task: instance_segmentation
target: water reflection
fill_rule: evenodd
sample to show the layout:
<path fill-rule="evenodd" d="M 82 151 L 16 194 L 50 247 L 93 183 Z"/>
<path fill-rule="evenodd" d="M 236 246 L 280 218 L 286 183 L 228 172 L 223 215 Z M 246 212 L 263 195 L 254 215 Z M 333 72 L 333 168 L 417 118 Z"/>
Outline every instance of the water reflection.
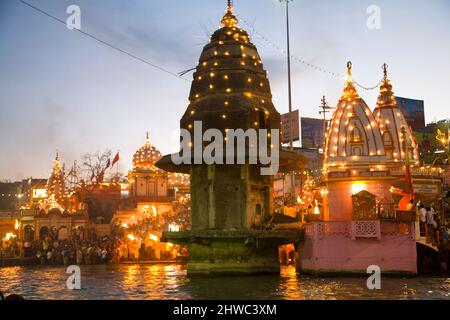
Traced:
<path fill-rule="evenodd" d="M 450 299 L 450 279 L 426 278 L 398 279 L 382 278 L 382 290 L 372 292 L 366 288 L 366 278 L 326 278 L 322 279 L 300 275 L 297 275 L 293 267 L 283 268 L 280 275 L 269 276 L 237 277 L 188 278 L 185 266 L 181 265 L 113 265 L 109 266 L 82 266 L 82 291 L 71 291 L 66 289 L 67 275 L 63 267 L 16 267 L 0 269 L 0 289 L 8 293 L 16 293 L 24 295 L 28 299 L 92 299 L 96 300 L 111 299 L 216 299 L 224 300 L 235 299 L 280 299 L 295 300 L 328 299 L 336 300 L 345 299 Z"/>

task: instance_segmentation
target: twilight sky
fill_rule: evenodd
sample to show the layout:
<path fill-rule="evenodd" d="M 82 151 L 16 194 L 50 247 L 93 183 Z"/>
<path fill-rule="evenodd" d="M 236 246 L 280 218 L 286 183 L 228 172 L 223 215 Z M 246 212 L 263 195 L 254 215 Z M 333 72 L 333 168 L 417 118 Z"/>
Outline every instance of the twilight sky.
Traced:
<path fill-rule="evenodd" d="M 15 0 L 0 0 L 0 179 L 46 178 L 50 173 L 55 150 L 59 149 L 63 161 L 68 165 L 85 153 L 108 149 L 121 152 L 120 171 L 125 172 L 130 168 L 132 154 L 144 142 L 145 132 L 149 131 L 153 144 L 165 154 L 177 151 L 179 121 L 187 106 L 190 83 L 162 72 L 102 45 L 89 38 L 58 23 Z M 396 95 L 425 100 L 426 122 L 450 117 L 449 107 L 450 95 L 450 2 L 446 0 L 320 0 L 316 1 L 296 0 L 291 5 L 291 38 L 293 55 L 332 72 L 345 73 L 346 61 L 352 59 L 354 79 L 366 86 L 374 86 L 382 77 L 381 65 L 386 62 L 390 65 L 389 72 Z M 32 4 L 62 19 L 67 20 L 66 8 L 73 3 L 81 7 L 81 26 L 83 30 L 151 62 L 177 73 L 195 66 L 208 37 L 218 27 L 225 10 L 226 0 L 26 0 Z M 293 61 L 293 103 L 303 116 L 318 117 L 318 108 L 322 95 L 326 95 L 331 105 L 336 104 L 345 81 L 311 69 Z M 235 11 L 263 35 L 279 46 L 285 48 L 285 10 L 278 0 L 235 0 Z M 288 110 L 287 99 L 286 63 L 283 55 L 254 33 L 241 21 L 240 26 L 247 30 L 258 48 L 270 80 L 276 108 L 281 114 Z M 381 8 L 381 30 L 368 30 L 366 23 L 368 16 L 366 10 L 373 3 Z M 378 92 L 359 89 L 360 94 L 373 109 Z M 190 81 L 192 73 L 185 76 Z"/>

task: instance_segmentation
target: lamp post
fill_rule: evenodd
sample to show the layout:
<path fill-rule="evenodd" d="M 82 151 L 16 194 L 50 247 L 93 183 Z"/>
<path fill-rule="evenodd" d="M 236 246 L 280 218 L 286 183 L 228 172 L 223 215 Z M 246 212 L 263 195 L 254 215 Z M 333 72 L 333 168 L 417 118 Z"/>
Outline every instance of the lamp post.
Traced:
<path fill-rule="evenodd" d="M 286 4 L 286 19 L 287 41 L 287 56 L 288 78 L 288 94 L 289 116 L 289 134 L 290 140 L 289 142 L 290 146 L 290 150 L 293 151 L 293 144 L 292 111 L 292 96 L 291 73 L 291 66 L 290 43 L 290 38 L 289 15 L 289 3 L 293 1 L 294 0 L 278 0 L 282 3 L 285 2 Z"/>
<path fill-rule="evenodd" d="M 291 71 L 291 64 L 290 43 L 290 39 L 289 16 L 289 3 L 294 0 L 279 0 L 281 4 L 283 1 L 286 5 L 286 19 L 287 41 L 287 57 L 288 79 L 288 94 L 289 116 L 288 115 L 289 123 L 289 147 L 290 151 L 294 151 L 293 144 L 293 140 L 292 107 L 292 94 Z M 292 196 L 295 196 L 295 176 L 294 171 L 291 171 L 291 188 Z"/>

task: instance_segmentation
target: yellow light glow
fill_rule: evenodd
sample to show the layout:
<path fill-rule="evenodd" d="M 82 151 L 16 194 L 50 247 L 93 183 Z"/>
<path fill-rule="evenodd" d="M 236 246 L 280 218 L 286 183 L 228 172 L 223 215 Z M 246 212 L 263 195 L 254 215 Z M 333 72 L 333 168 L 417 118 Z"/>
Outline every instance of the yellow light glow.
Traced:
<path fill-rule="evenodd" d="M 314 213 L 316 215 L 320 215 L 320 210 L 318 206 L 318 202 L 319 201 L 315 200 L 315 204 Z"/>
<path fill-rule="evenodd" d="M 132 241 L 135 241 L 136 237 L 135 239 L 134 235 L 130 234 L 128 234 L 127 237 L 129 239 Z"/>
<path fill-rule="evenodd" d="M 351 189 L 352 187 L 352 194 L 354 195 L 364 190 L 365 190 L 366 186 L 364 183 L 360 182 L 355 182 L 357 183 L 352 184 Z"/>
<path fill-rule="evenodd" d="M 169 231 L 172 232 L 179 232 L 180 230 L 179 226 L 176 224 L 169 224 Z"/>
<path fill-rule="evenodd" d="M 158 242 L 159 240 L 159 239 L 156 235 L 152 234 L 149 234 L 149 238 L 150 240 Z"/>

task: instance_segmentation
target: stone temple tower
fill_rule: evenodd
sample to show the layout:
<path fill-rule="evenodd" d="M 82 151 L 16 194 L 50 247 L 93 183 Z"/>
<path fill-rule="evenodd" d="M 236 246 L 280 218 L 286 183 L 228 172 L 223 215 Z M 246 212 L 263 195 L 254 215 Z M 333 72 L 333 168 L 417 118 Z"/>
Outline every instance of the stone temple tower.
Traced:
<path fill-rule="evenodd" d="M 280 239 L 275 239 L 263 230 L 264 221 L 268 220 L 272 211 L 273 177 L 261 175 L 259 164 L 221 164 L 207 165 L 204 161 L 200 164 L 175 166 L 168 155 L 156 164 L 165 171 L 191 173 L 191 217 L 192 231 L 185 233 L 167 235 L 166 240 L 176 243 L 189 243 L 189 273 L 247 273 L 278 272 L 277 246 Z M 190 103 L 180 122 L 181 129 L 189 130 L 193 138 L 198 133 L 200 121 L 202 135 L 209 129 L 219 129 L 225 137 L 229 130 L 268 129 L 268 149 L 280 148 L 279 142 L 271 145 L 270 129 L 280 129 L 280 115 L 273 105 L 269 81 L 256 47 L 251 43 L 247 32 L 240 28 L 230 1 L 228 1 L 227 11 L 221 21 L 221 27 L 211 37 L 211 41 L 203 49 L 194 76 L 189 99 Z M 206 143 L 194 139 L 191 145 L 193 155 L 197 146 L 205 149 Z M 227 138 L 223 139 L 223 146 L 227 147 Z M 250 147 L 250 142 L 247 138 L 245 144 Z"/>
<path fill-rule="evenodd" d="M 207 130 L 212 128 L 221 130 L 225 138 L 228 129 L 280 129 L 280 115 L 274 108 L 269 82 L 256 48 L 250 41 L 247 33 L 237 26 L 238 21 L 234 15 L 232 7 L 229 3 L 226 13 L 221 22 L 223 26 L 212 35 L 211 42 L 204 47 L 193 81 L 189 99 L 190 103 L 181 121 L 181 128 L 190 130 L 193 136 L 194 121 L 202 121 L 202 134 Z M 193 166 L 191 176 L 192 224 L 194 229 L 249 229 L 260 223 L 265 213 L 271 212 L 272 178 L 261 176 L 258 166 L 240 165 L 225 165 L 223 166 Z M 194 149 L 197 141 L 193 141 Z"/>

